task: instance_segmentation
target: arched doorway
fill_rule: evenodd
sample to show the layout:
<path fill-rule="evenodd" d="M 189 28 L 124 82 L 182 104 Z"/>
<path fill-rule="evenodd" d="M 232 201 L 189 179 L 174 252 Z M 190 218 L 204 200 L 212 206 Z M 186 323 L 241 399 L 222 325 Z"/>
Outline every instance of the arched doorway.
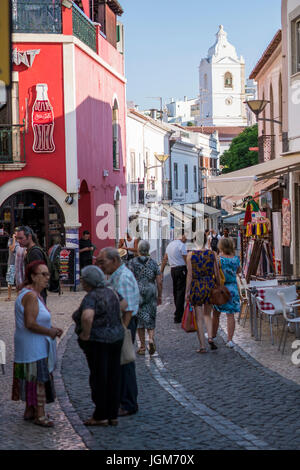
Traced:
<path fill-rule="evenodd" d="M 0 208 L 0 227 L 2 235 L 0 237 L 0 281 L 3 285 L 7 268 L 8 249 L 7 246 L 9 236 L 11 236 L 15 227 L 22 225 L 29 225 L 37 235 L 40 245 L 47 250 L 51 244 L 53 235 L 61 235 L 62 244 L 65 244 L 65 218 L 62 210 L 58 203 L 50 196 L 42 191 L 34 190 L 25 190 L 13 194 L 4 201 Z"/>
<path fill-rule="evenodd" d="M 80 232 L 80 236 L 82 236 L 82 232 L 85 230 L 92 232 L 91 221 L 91 194 L 88 187 L 87 183 L 84 179 L 80 185 L 79 200 L 79 218 L 81 225 Z"/>

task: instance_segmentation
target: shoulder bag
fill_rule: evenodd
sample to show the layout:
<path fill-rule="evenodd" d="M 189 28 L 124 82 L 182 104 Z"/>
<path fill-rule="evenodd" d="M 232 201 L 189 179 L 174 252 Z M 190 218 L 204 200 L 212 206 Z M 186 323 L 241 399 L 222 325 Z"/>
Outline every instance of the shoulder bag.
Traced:
<path fill-rule="evenodd" d="M 121 352 L 121 365 L 124 365 L 129 363 L 135 361 L 136 357 L 135 350 L 134 346 L 132 342 L 132 338 L 131 331 L 127 328 L 125 326 L 122 321 L 122 324 L 124 328 L 124 338 L 122 347 Z"/>

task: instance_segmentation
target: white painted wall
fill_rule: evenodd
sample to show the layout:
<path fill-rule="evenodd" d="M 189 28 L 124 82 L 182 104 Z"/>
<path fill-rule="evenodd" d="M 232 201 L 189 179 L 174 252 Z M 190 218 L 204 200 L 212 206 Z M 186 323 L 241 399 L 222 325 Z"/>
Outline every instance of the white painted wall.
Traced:
<path fill-rule="evenodd" d="M 199 117 L 198 125 L 217 126 L 242 126 L 247 125 L 246 111 L 244 103 L 245 99 L 245 63 L 243 57 L 238 57 L 234 46 L 229 43 L 227 39 L 227 35 L 222 26 L 220 26 L 215 44 L 209 49 L 207 58 L 201 61 L 199 69 L 199 79 L 200 97 L 202 97 L 202 111 Z M 224 79 L 227 72 L 231 73 L 233 80 L 233 85 L 231 89 L 224 86 Z"/>

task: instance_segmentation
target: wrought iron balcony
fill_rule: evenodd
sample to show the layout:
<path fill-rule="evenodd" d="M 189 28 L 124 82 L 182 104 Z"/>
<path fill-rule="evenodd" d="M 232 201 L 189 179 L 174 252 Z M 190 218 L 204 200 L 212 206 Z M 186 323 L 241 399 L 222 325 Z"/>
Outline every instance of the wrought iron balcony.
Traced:
<path fill-rule="evenodd" d="M 96 52 L 96 28 L 93 23 L 82 11 L 77 5 L 73 3 L 72 10 L 73 32 L 74 35 L 83 42 Z"/>
<path fill-rule="evenodd" d="M 47 33 L 58 34 L 62 34 L 61 0 L 12 0 L 12 13 L 13 33 L 36 33 L 43 34 Z"/>
<path fill-rule="evenodd" d="M 0 164 L 25 163 L 25 136 L 24 125 L 12 125 L 0 124 Z"/>
<path fill-rule="evenodd" d="M 275 136 L 273 135 L 262 135 L 258 137 L 259 157 L 259 163 L 262 163 L 270 160 L 275 159 Z"/>
<path fill-rule="evenodd" d="M 144 193 L 145 195 L 144 187 L 144 183 L 142 182 L 132 182 L 134 183 L 130 183 L 130 199 L 131 205 L 144 205 L 145 201 Z"/>

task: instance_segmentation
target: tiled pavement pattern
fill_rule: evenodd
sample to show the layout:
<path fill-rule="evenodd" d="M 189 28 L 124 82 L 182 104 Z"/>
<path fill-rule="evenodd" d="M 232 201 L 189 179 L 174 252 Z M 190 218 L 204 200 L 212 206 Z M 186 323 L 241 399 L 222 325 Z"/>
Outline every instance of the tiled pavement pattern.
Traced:
<path fill-rule="evenodd" d="M 299 398 L 300 386 L 288 380 L 265 368 L 242 351 L 226 349 L 222 337 L 218 339 L 219 349 L 206 355 L 200 355 L 195 353 L 198 346 L 196 334 L 187 334 L 177 325 L 172 324 L 173 303 L 169 294 L 170 284 L 167 280 L 165 288 L 166 296 L 158 314 L 156 340 L 159 354 L 151 359 L 147 356 L 137 358 L 137 368 L 140 410 L 138 414 L 127 418 L 121 418 L 119 429 L 93 429 L 93 438 L 106 449 L 285 449 L 298 449 L 300 445 Z M 87 418 L 92 412 L 92 405 L 89 398 L 88 381 L 88 374 L 84 358 L 73 335 L 67 346 L 63 361 L 63 375 L 70 400 L 82 419 Z M 74 374 L 69 364 L 75 356 L 79 380 Z"/>
<path fill-rule="evenodd" d="M 56 325 L 64 328 L 67 333 L 59 346 L 59 366 L 56 375 L 56 385 L 58 400 L 54 405 L 48 406 L 48 412 L 55 418 L 56 426 L 53 430 L 47 430 L 22 421 L 23 404 L 10 402 L 11 382 L 12 342 L 14 325 L 13 304 L 4 302 L 3 292 L 0 298 L 0 338 L 6 341 L 8 348 L 7 376 L 0 375 L 0 449 L 156 449 L 272 449 L 298 449 L 300 444 L 299 405 L 299 386 L 266 369 L 237 347 L 235 351 L 225 349 L 222 332 L 218 339 L 219 351 L 200 356 L 194 352 L 198 346 L 196 334 L 186 334 L 179 326 L 172 323 L 172 300 L 170 294 L 170 283 L 166 279 L 164 303 L 158 314 L 156 339 L 159 353 L 152 358 L 137 357 L 137 370 L 139 389 L 139 414 L 121 419 L 118 428 L 86 428 L 81 422 L 92 413 L 86 361 L 71 330 L 66 331 L 72 323 L 71 316 L 84 294 L 65 292 L 64 296 L 49 295 L 49 304 Z M 235 341 L 253 356 L 274 370 L 299 383 L 299 369 L 290 363 L 290 345 L 283 359 L 271 343 L 266 329 L 262 342 L 255 342 L 249 335 L 249 321 L 245 329 L 238 326 Z"/>
<path fill-rule="evenodd" d="M 53 404 L 47 406 L 47 412 L 55 421 L 55 427 L 51 429 L 45 429 L 23 420 L 24 404 L 21 402 L 11 402 L 13 347 L 14 321 L 14 302 L 5 302 L 4 292 L 2 292 L 0 299 L 0 338 L 6 342 L 7 354 L 6 375 L 3 375 L 0 369 L 0 450 L 86 450 L 87 447 L 80 436 L 75 432 L 68 419 L 61 411 L 58 400 Z M 73 293 L 67 292 L 60 297 L 55 294 L 50 294 L 48 300 L 48 305 L 52 313 L 53 320 L 53 324 L 67 331 L 71 322 L 71 314 L 74 309 L 70 309 L 70 304 L 77 305 L 82 297 L 82 293 Z"/>

